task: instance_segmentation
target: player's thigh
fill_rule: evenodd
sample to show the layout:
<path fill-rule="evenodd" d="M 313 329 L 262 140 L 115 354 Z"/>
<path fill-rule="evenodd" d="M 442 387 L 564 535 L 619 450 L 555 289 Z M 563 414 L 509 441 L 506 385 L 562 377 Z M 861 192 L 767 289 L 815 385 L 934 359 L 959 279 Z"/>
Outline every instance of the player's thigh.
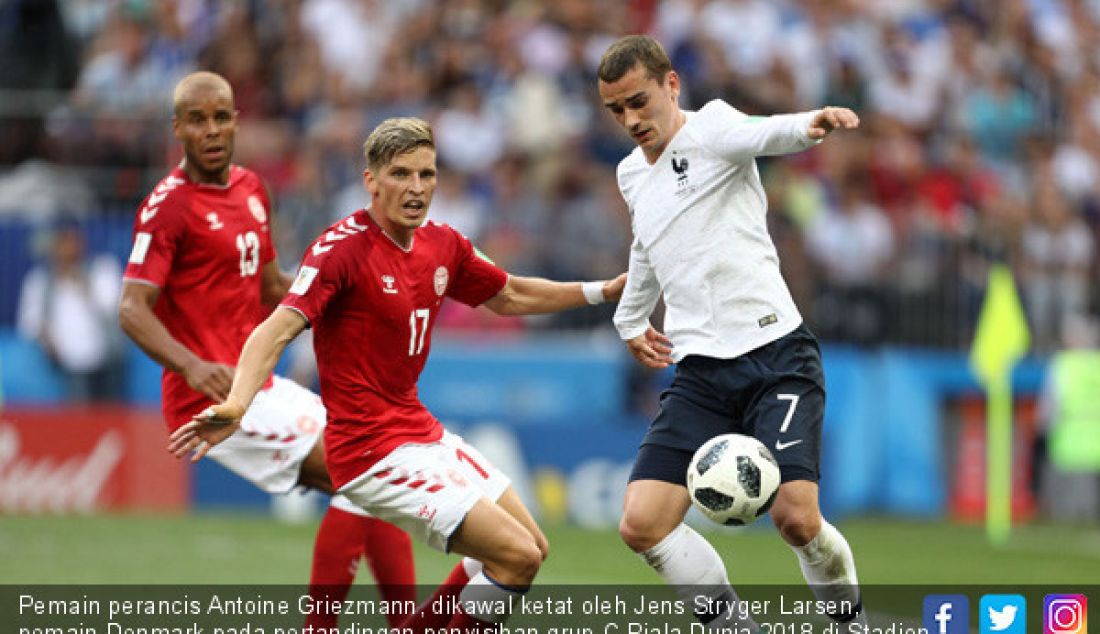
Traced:
<path fill-rule="evenodd" d="M 658 412 L 648 428 L 634 461 L 629 481 L 653 480 L 686 486 L 687 467 L 695 451 L 713 437 L 736 431 L 736 419 L 721 393 L 713 388 L 707 373 L 710 361 L 689 356 L 678 365 L 672 385 L 662 393 Z"/>
<path fill-rule="evenodd" d="M 318 438 L 311 449 L 302 462 L 299 472 L 298 485 L 318 490 L 331 495 L 335 492 L 325 461 L 323 443 L 322 439 Z"/>
<path fill-rule="evenodd" d="M 543 558 L 534 537 L 527 528 L 501 506 L 483 497 L 467 512 L 464 520 L 452 536 L 450 546 L 452 551 L 481 561 L 486 564 L 486 572 L 500 574 L 500 567 L 520 574 L 528 573 L 533 576 Z"/>
<path fill-rule="evenodd" d="M 816 482 L 820 479 L 820 461 L 822 428 L 825 400 L 824 390 L 815 382 L 799 377 L 790 377 L 772 383 L 761 392 L 755 405 L 746 413 L 745 428 L 771 451 L 780 468 L 782 482 L 801 480 Z"/>
<path fill-rule="evenodd" d="M 325 410 L 317 395 L 287 379 L 276 376 L 272 387 L 258 393 L 241 423 L 240 429 L 224 442 L 212 448 L 208 456 L 269 493 L 285 493 L 299 483 L 304 463 L 310 462 L 312 470 L 316 470 L 320 438 L 325 424 Z"/>
<path fill-rule="evenodd" d="M 815 338 L 804 325 L 795 331 L 747 355 L 742 366 L 742 373 L 752 386 L 748 392 L 753 397 L 744 404 L 744 428 L 764 444 L 773 454 L 780 468 L 782 482 L 801 480 L 817 482 L 820 476 L 821 438 L 825 404 L 824 378 L 819 347 Z"/>
<path fill-rule="evenodd" d="M 364 473 L 340 489 L 341 494 L 374 517 L 391 523 L 406 531 L 412 537 L 444 552 L 449 551 L 450 540 L 469 512 L 482 498 L 488 499 L 480 485 L 483 478 L 475 471 L 475 477 L 468 476 L 469 468 L 458 458 L 454 447 L 438 442 L 425 444 L 406 444 L 395 449 Z M 489 472 L 479 464 L 483 471 Z"/>
<path fill-rule="evenodd" d="M 520 523 L 533 537 L 544 560 L 550 551 L 548 541 L 541 529 L 513 487 L 509 486 L 497 500 L 497 504 Z"/>
<path fill-rule="evenodd" d="M 452 450 L 464 476 L 478 488 L 489 500 L 494 501 L 525 528 L 535 540 L 544 559 L 548 551 L 548 542 L 535 520 L 512 487 L 510 478 L 475 447 L 467 442 L 459 435 L 446 430 L 440 442 Z"/>

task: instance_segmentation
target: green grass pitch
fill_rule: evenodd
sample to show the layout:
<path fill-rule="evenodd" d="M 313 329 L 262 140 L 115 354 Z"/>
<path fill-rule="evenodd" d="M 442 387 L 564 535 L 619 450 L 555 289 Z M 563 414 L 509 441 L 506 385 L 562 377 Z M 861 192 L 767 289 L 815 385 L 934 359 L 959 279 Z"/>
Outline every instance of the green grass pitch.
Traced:
<path fill-rule="evenodd" d="M 80 517 L 0 516 L 0 584 L 304 584 L 307 578 L 316 524 L 287 525 L 259 515 L 193 515 L 173 516 L 111 515 Z M 1100 566 L 1100 535 L 1094 527 L 1035 525 L 1016 527 L 1009 543 L 1000 549 L 988 545 L 981 527 L 890 519 L 853 519 L 837 523 L 853 547 L 863 584 L 1095 584 Z M 552 553 L 540 573 L 539 584 L 658 584 L 656 576 L 621 544 L 614 531 L 595 531 L 565 526 L 546 526 Z M 803 584 L 794 556 L 766 520 L 748 530 L 707 533 L 726 561 L 733 584 Z M 418 583 L 436 585 L 458 559 L 417 546 Z M 369 584 L 371 578 L 364 570 L 358 581 Z"/>

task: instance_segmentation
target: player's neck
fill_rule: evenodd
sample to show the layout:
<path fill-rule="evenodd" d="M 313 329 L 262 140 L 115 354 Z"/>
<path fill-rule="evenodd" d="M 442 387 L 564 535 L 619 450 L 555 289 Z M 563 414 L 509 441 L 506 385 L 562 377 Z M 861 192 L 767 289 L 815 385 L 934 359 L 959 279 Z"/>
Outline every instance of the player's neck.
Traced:
<path fill-rule="evenodd" d="M 199 169 L 185 158 L 180 162 L 180 167 L 185 173 L 190 181 L 197 184 L 202 184 L 224 186 L 228 184 L 230 175 L 231 165 L 228 165 L 223 169 L 217 172 L 207 172 Z"/>
<path fill-rule="evenodd" d="M 384 234 L 400 248 L 405 251 L 411 250 L 412 245 L 415 232 L 415 228 L 408 228 L 396 225 L 381 215 L 376 213 L 372 205 L 367 212 L 375 222 L 382 230 Z"/>

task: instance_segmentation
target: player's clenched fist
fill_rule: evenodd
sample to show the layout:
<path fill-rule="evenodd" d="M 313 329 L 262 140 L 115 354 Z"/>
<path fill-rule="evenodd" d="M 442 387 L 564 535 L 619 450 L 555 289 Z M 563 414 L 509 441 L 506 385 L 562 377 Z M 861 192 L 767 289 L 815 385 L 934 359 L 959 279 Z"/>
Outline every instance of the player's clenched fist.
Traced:
<path fill-rule="evenodd" d="M 220 443 L 233 434 L 239 426 L 246 408 L 238 403 L 228 401 L 207 408 L 197 415 L 189 422 L 181 426 L 171 434 L 168 450 L 178 458 L 183 458 L 188 452 L 195 451 L 191 461 L 198 461 L 207 454 L 211 447 Z"/>

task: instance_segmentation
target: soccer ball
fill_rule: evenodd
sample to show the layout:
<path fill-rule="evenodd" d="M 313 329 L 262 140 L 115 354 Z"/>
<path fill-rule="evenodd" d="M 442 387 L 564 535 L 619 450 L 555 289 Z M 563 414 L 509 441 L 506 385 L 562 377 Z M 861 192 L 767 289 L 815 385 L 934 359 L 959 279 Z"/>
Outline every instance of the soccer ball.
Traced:
<path fill-rule="evenodd" d="M 769 509 L 774 501 L 780 484 L 780 472 L 775 459 L 769 450 L 755 438 L 738 434 L 726 434 L 712 438 L 698 449 L 691 460 L 687 473 L 687 485 L 692 502 L 707 518 L 719 524 L 734 526 L 749 524 Z"/>

